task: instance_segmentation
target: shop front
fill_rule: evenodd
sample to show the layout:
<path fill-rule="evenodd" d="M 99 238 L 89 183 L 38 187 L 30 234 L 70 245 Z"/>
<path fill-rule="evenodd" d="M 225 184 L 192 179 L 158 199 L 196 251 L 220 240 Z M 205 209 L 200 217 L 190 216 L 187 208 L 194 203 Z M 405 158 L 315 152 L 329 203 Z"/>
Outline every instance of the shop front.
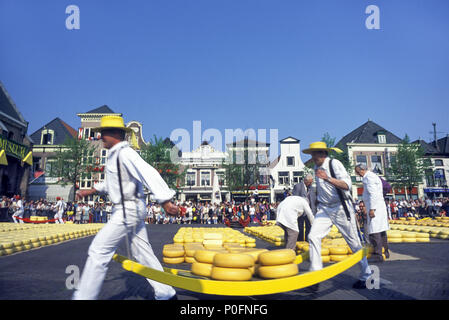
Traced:
<path fill-rule="evenodd" d="M 11 140 L 5 137 L 0 137 L 0 195 L 12 196 L 18 194 L 25 196 L 27 189 L 27 185 L 29 172 L 32 165 L 32 153 L 29 147 Z"/>
<path fill-rule="evenodd" d="M 427 198 L 432 199 L 438 198 L 449 197 L 449 188 L 445 187 L 430 187 L 428 188 L 424 188 L 424 193 Z"/>

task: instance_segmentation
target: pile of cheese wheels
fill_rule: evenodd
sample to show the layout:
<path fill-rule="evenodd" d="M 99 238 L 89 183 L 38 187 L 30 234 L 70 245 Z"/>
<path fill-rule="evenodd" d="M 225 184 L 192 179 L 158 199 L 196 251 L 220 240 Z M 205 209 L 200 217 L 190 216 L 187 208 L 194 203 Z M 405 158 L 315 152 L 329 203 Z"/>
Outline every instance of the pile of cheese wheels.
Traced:
<path fill-rule="evenodd" d="M 276 225 L 272 226 L 266 226 L 252 227 L 248 227 L 244 228 L 244 232 L 255 236 L 259 238 L 275 245 L 276 246 L 280 246 L 285 245 L 284 236 L 284 232 L 282 228 L 279 226 Z"/>
<path fill-rule="evenodd" d="M 448 240 L 449 238 L 449 228 L 447 223 L 442 223 L 446 217 L 437 217 L 441 219 L 437 220 L 427 219 L 427 218 L 420 220 L 416 221 L 412 220 L 394 220 L 390 221 L 390 228 L 393 233 L 394 230 L 393 238 L 399 238 L 396 232 L 416 232 L 416 238 L 425 238 L 429 237 Z M 425 241 L 417 241 L 420 242 L 429 242 L 424 240 Z M 427 236 L 419 234 L 427 234 Z M 399 240 L 395 241 L 399 243 Z"/>
<path fill-rule="evenodd" d="M 397 231 L 389 230 L 387 233 L 388 242 L 391 243 L 405 243 L 426 242 L 430 242 L 430 235 L 429 233 L 417 232 L 411 232 Z"/>
<path fill-rule="evenodd" d="M 55 244 L 61 242 L 72 240 L 77 238 L 90 236 L 95 234 L 104 226 L 99 224 L 85 224 L 81 225 L 53 224 L 38 225 L 24 224 L 18 224 L 2 223 L 0 226 L 0 256 L 10 255 L 16 253 L 38 248 L 49 245 Z"/>
<path fill-rule="evenodd" d="M 214 280 L 235 281 L 246 281 L 251 280 L 254 275 L 263 279 L 274 279 L 292 276 L 298 274 L 298 268 L 294 261 L 296 257 L 295 252 L 289 249 L 285 249 L 268 251 L 267 249 L 254 249 L 238 252 L 223 252 L 207 250 L 200 250 L 195 253 L 195 261 L 192 265 L 191 272 L 196 275 L 210 278 Z"/>
<path fill-rule="evenodd" d="M 173 238 L 173 242 L 179 244 L 194 243 L 198 243 L 203 244 L 206 248 L 209 247 L 213 248 L 214 246 L 218 245 L 218 241 L 215 245 L 213 240 L 220 240 L 224 244 L 228 244 L 233 243 L 238 244 L 243 247 L 254 248 L 256 247 L 256 240 L 236 230 L 228 228 L 198 228 L 184 227 L 180 228 Z M 217 234 L 221 235 L 218 239 L 206 239 L 205 235 L 209 235 L 211 234 Z M 204 240 L 209 240 L 209 243 L 204 243 Z"/>
<path fill-rule="evenodd" d="M 276 246 L 285 246 L 284 233 L 283 229 L 279 226 L 264 226 L 260 227 L 246 227 L 243 231 L 247 233 L 255 236 L 259 238 L 275 245 Z M 329 233 L 324 239 L 341 239 L 342 237 L 341 233 L 338 231 L 337 227 L 333 225 Z"/>
<path fill-rule="evenodd" d="M 339 262 L 345 259 L 352 254 L 351 250 L 344 239 L 323 239 L 321 247 L 321 254 L 322 262 L 324 263 Z M 309 251 L 309 242 L 296 242 L 297 253 L 300 254 Z"/>

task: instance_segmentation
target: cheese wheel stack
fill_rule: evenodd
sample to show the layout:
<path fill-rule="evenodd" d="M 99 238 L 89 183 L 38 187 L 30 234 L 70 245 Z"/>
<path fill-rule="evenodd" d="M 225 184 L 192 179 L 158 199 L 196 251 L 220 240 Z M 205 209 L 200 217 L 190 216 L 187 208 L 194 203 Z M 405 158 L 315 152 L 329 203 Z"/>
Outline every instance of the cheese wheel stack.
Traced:
<path fill-rule="evenodd" d="M 294 250 L 288 249 L 281 249 L 279 250 L 274 250 L 266 252 L 260 253 L 258 257 L 260 266 L 259 265 L 256 269 L 257 274 L 262 278 L 267 279 L 273 279 L 293 276 L 298 274 L 298 266 L 294 262 L 296 255 Z"/>
<path fill-rule="evenodd" d="M 184 262 L 185 260 L 185 252 L 184 247 L 183 245 L 175 244 L 168 244 L 163 247 L 163 262 L 167 264 L 179 264 Z"/>
<path fill-rule="evenodd" d="M 254 270 L 255 261 L 252 256 L 244 253 L 218 253 L 214 256 L 213 263 L 213 267 L 211 273 L 211 278 L 215 280 L 234 281 L 247 281 L 251 279 L 253 274 Z"/>

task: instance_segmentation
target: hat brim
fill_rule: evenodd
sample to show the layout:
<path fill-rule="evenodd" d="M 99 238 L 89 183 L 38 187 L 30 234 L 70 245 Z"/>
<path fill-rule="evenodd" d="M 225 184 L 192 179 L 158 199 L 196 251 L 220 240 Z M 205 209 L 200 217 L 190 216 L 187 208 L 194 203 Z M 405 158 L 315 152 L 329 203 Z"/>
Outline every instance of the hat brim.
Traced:
<path fill-rule="evenodd" d="M 341 149 L 337 148 L 310 148 L 308 149 L 304 149 L 302 152 L 306 154 L 312 154 L 312 152 L 317 151 L 325 151 L 329 152 L 334 151 L 338 153 L 343 153 L 343 151 Z"/>
<path fill-rule="evenodd" d="M 127 127 L 98 127 L 90 129 L 94 132 L 101 132 L 101 131 L 109 129 L 122 130 L 126 132 L 132 132 L 132 129 Z"/>

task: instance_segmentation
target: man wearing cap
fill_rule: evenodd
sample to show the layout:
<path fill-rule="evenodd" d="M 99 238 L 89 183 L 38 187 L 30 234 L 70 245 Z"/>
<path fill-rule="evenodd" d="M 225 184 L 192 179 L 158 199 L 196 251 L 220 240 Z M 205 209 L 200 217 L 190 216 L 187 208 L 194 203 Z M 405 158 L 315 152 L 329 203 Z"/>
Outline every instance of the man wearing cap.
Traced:
<path fill-rule="evenodd" d="M 57 211 L 58 212 L 54 215 L 55 223 L 60 224 L 64 224 L 63 218 L 64 210 L 66 206 L 62 199 L 60 197 L 56 197 L 57 203 L 55 204 L 55 208 Z"/>
<path fill-rule="evenodd" d="M 310 260 L 311 262 L 310 271 L 313 271 L 322 269 L 321 251 L 321 241 L 329 232 L 332 226 L 335 225 L 341 233 L 351 249 L 354 253 L 362 249 L 361 241 L 358 235 L 356 220 L 352 203 L 349 201 L 342 202 L 339 195 L 339 190 L 341 190 L 341 194 L 346 200 L 352 187 L 351 179 L 349 175 L 341 162 L 336 159 L 332 159 L 332 167 L 334 172 L 335 178 L 331 177 L 330 164 L 331 160 L 328 156 L 329 152 L 334 151 L 341 153 L 342 151 L 337 148 L 328 148 L 325 142 L 316 142 L 311 144 L 308 149 L 303 150 L 303 153 L 310 154 L 315 165 L 315 177 L 317 192 L 317 212 L 308 237 L 310 246 Z M 365 256 L 359 263 L 361 269 L 361 273 L 358 281 L 354 283 L 353 288 L 359 289 L 366 288 L 366 281 L 372 273 Z M 318 290 L 318 284 L 311 287 L 310 290 L 314 291 Z"/>
<path fill-rule="evenodd" d="M 86 300 L 97 299 L 110 262 L 119 244 L 122 239 L 129 240 L 132 256 L 140 263 L 156 270 L 163 271 L 162 266 L 155 255 L 148 241 L 148 237 L 144 221 L 146 216 L 144 192 L 144 185 L 153 195 L 155 200 L 160 203 L 166 212 L 172 215 L 176 215 L 180 209 L 170 201 L 175 194 L 168 186 L 156 170 L 142 159 L 124 140 L 126 132 L 131 132 L 131 128 L 125 128 L 123 118 L 118 116 L 104 116 L 101 120 L 101 127 L 93 129 L 101 132 L 101 138 L 105 148 L 109 150 L 106 166 L 106 173 L 104 182 L 95 184 L 93 189 L 78 191 L 77 197 L 82 198 L 97 193 L 108 194 L 113 204 L 111 219 L 98 233 L 89 248 L 87 260 L 79 283 L 73 297 L 77 300 Z M 153 287 L 156 300 L 163 300 L 176 299 L 176 293 L 173 287 L 148 279 L 149 284 Z"/>

